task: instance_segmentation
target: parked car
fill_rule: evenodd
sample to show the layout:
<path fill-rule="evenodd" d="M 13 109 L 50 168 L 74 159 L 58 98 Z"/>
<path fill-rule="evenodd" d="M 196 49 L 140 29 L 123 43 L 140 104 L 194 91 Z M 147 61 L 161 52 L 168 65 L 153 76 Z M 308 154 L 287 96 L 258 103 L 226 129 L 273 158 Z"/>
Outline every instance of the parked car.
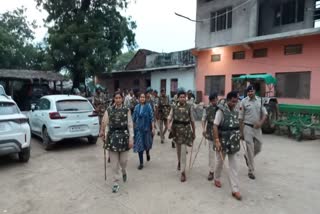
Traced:
<path fill-rule="evenodd" d="M 0 156 L 10 154 L 17 153 L 20 161 L 23 162 L 28 162 L 30 155 L 30 148 L 31 136 L 30 127 L 28 123 L 28 118 L 20 112 L 20 110 L 16 104 L 12 99 L 5 95 L 0 95 Z"/>
<path fill-rule="evenodd" d="M 6 95 L 6 93 L 3 86 L 1 84 L 0 86 L 0 95 Z"/>
<path fill-rule="evenodd" d="M 64 139 L 82 138 L 84 137 L 88 138 L 88 142 L 92 144 L 96 144 L 99 133 L 99 122 L 98 115 L 88 100 L 80 96 L 72 95 L 49 95 L 41 98 L 37 104 L 32 106 L 28 114 L 32 133 L 42 138 L 43 144 L 46 150 L 50 150 L 55 143 Z"/>

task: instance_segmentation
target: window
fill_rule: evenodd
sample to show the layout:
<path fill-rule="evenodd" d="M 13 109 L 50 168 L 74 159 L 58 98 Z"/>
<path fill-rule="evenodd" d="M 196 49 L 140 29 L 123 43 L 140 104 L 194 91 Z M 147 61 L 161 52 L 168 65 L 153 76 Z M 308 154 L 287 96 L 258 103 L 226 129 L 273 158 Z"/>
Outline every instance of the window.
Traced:
<path fill-rule="evenodd" d="M 211 55 L 211 62 L 216 62 L 221 61 L 221 55 L 219 54 L 213 54 L 215 55 Z"/>
<path fill-rule="evenodd" d="M 232 7 L 228 7 L 211 13 L 211 32 L 222 31 L 220 30 L 230 29 L 232 26 Z"/>
<path fill-rule="evenodd" d="M 310 86 L 311 74 L 310 70 L 305 72 L 298 72 L 278 73 L 276 74 L 277 82 L 276 89 L 276 93 L 277 97 L 284 98 L 310 99 Z"/>
<path fill-rule="evenodd" d="M 289 45 L 285 46 L 284 50 L 284 54 L 287 55 L 302 54 L 303 46 L 301 44 L 297 44 L 295 45 Z"/>
<path fill-rule="evenodd" d="M 214 92 L 219 93 L 217 94 L 223 96 L 225 93 L 225 76 L 223 75 L 219 75 L 221 76 L 206 76 L 205 79 L 205 94 L 208 95 Z"/>
<path fill-rule="evenodd" d="M 178 79 L 171 79 L 170 92 L 172 98 L 177 92 L 178 86 Z"/>
<path fill-rule="evenodd" d="M 253 58 L 256 58 L 267 57 L 267 48 L 262 48 L 264 49 L 255 49 L 253 52 Z"/>
<path fill-rule="evenodd" d="M 17 107 L 14 103 L 8 102 L 0 102 L 0 115 L 18 114 L 19 112 L 18 108 Z"/>
<path fill-rule="evenodd" d="M 277 26 L 300 22 L 304 21 L 305 1 L 306 0 L 291 0 L 284 2 L 280 2 L 279 4 L 275 6 L 274 25 Z"/>
<path fill-rule="evenodd" d="M 236 52 L 233 52 L 233 59 L 236 60 L 245 59 L 245 51 L 240 51 Z"/>
<path fill-rule="evenodd" d="M 49 110 L 50 108 L 50 101 L 46 99 L 41 99 L 39 102 L 38 106 L 38 110 Z"/>
<path fill-rule="evenodd" d="M 145 84 L 146 88 L 151 87 L 151 80 L 150 79 L 146 79 L 145 82 Z"/>
<path fill-rule="evenodd" d="M 84 100 L 61 100 L 56 102 L 56 106 L 58 111 L 91 111 L 93 110 L 91 105 L 88 101 Z"/>
<path fill-rule="evenodd" d="M 166 79 L 161 79 L 160 84 L 160 90 L 165 89 L 166 89 Z"/>

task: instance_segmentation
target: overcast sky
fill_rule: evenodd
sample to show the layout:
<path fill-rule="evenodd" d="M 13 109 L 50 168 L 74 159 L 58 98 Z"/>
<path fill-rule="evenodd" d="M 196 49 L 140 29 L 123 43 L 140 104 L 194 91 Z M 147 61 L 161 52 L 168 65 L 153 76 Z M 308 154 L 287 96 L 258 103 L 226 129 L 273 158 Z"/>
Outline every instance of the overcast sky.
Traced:
<path fill-rule="evenodd" d="M 130 4 L 125 14 L 131 15 L 137 24 L 136 35 L 136 40 L 139 48 L 142 48 L 160 52 L 168 52 L 182 50 L 192 48 L 194 47 L 195 33 L 195 24 L 185 19 L 175 16 L 174 11 L 194 19 L 196 12 L 196 0 L 133 0 L 134 3 Z M 43 25 L 42 19 L 46 17 L 46 13 L 44 11 L 40 12 L 35 8 L 36 5 L 34 0 L 2 0 L 0 10 L 1 13 L 8 10 L 12 10 L 23 5 L 27 10 L 27 15 L 30 21 L 35 19 L 39 26 Z M 46 33 L 46 29 L 42 27 L 36 30 L 36 40 L 40 42 Z"/>

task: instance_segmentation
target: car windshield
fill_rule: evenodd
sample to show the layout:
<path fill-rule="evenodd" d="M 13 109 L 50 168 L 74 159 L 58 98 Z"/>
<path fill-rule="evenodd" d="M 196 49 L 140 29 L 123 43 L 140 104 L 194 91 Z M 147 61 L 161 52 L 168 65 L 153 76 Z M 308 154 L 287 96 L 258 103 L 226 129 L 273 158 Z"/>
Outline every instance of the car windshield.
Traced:
<path fill-rule="evenodd" d="M 18 108 L 14 103 L 8 102 L 0 102 L 0 115 L 4 115 L 17 114 L 19 113 L 19 109 Z"/>
<path fill-rule="evenodd" d="M 3 88 L 1 86 L 0 88 L 0 94 L 6 95 L 6 94 Z"/>
<path fill-rule="evenodd" d="M 93 109 L 91 105 L 88 101 L 84 100 L 61 100 L 63 101 L 58 101 L 56 102 L 57 110 L 60 111 L 92 111 Z"/>

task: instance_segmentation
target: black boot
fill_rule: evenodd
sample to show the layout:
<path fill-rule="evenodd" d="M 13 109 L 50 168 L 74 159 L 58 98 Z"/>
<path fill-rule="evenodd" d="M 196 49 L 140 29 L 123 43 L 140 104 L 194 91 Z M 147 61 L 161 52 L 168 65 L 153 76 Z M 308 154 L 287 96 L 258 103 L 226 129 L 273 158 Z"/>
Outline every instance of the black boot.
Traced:
<path fill-rule="evenodd" d="M 172 142 L 172 148 L 176 148 L 175 144 L 176 143 Z"/>

